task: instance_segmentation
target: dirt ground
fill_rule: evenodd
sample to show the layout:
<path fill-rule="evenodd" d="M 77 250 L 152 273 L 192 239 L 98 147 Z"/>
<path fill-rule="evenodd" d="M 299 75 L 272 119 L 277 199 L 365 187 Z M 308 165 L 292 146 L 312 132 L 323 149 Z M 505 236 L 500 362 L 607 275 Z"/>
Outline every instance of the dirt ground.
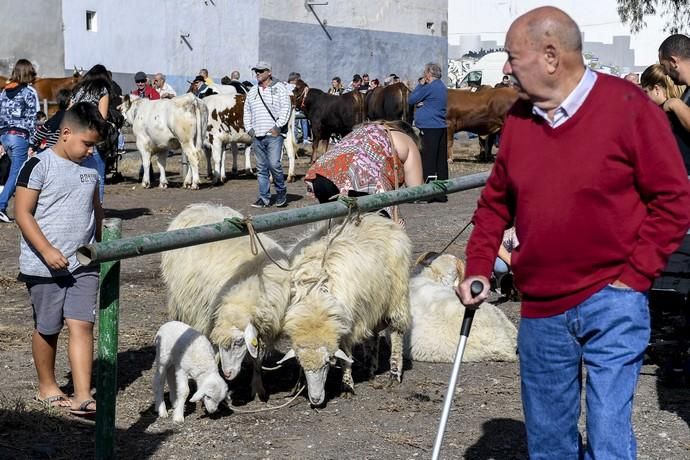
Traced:
<path fill-rule="evenodd" d="M 208 416 L 202 407 L 187 403 L 185 424 L 174 424 L 171 418 L 158 420 L 153 410 L 152 365 L 154 358 L 153 338 L 158 327 L 166 321 L 164 287 L 159 274 L 160 254 L 122 261 L 120 304 L 119 366 L 116 425 L 116 453 L 119 458 L 184 459 L 188 458 L 403 459 L 429 458 L 452 365 L 408 362 L 402 385 L 381 390 L 380 379 L 357 381 L 356 395 L 347 398 L 331 391 L 325 408 L 312 409 L 303 394 L 284 408 L 244 414 L 222 406 L 218 413 Z M 18 231 L 15 225 L 0 225 L 0 362 L 0 459 L 46 458 L 65 459 L 94 457 L 95 422 L 82 420 L 55 409 L 46 409 L 31 400 L 36 392 L 36 378 L 30 348 L 32 317 L 25 286 L 15 281 L 18 270 Z M 462 368 L 441 458 L 494 459 L 527 459 L 517 363 L 465 363 Z M 165 230 L 169 221 L 189 203 L 207 201 L 222 203 L 249 214 L 272 212 L 248 207 L 256 198 L 257 183 L 252 177 L 240 176 L 217 188 L 205 182 L 199 192 L 180 189 L 179 155 L 167 162 L 171 189 L 142 189 L 136 180 L 139 159 L 135 152 L 126 154 L 121 165 L 124 181 L 106 186 L 106 215 L 123 219 L 123 234 L 129 236 Z M 656 364 L 649 362 L 644 366 L 635 401 L 634 420 L 640 459 L 690 459 L 690 388 L 669 388 L 659 383 Z M 447 204 L 408 204 L 401 207 L 417 255 L 430 250 L 439 250 L 468 222 L 480 190 L 452 194 Z M 294 366 L 265 376 L 271 396 L 268 406 L 285 404 L 298 375 Z M 451 177 L 487 170 L 490 165 L 475 163 L 476 146 L 465 141 L 456 147 Z M 246 412 L 268 407 L 260 401 L 244 401 L 245 376 L 230 384 L 234 403 Z M 67 332 L 61 336 L 56 375 L 65 392 L 72 391 L 65 349 Z M 302 183 L 288 185 L 290 208 L 312 205 L 305 197 Z M 295 227 L 271 233 L 282 243 L 294 242 L 305 228 Z M 519 320 L 519 304 L 506 301 L 500 305 L 516 326 Z M 465 233 L 450 247 L 449 252 L 464 257 Z M 306 171 L 306 157 L 298 158 L 298 174 Z M 331 373 L 330 387 L 337 382 L 336 372 Z"/>

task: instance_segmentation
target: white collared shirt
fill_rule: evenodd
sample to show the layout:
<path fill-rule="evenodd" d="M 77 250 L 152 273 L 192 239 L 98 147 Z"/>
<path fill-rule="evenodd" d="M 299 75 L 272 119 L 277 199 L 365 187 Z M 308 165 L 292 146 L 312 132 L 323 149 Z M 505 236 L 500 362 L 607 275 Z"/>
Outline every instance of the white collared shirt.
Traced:
<path fill-rule="evenodd" d="M 597 77 L 596 73 L 586 66 L 583 76 L 576 87 L 554 111 L 553 120 L 548 117 L 547 112 L 538 107 L 533 105 L 532 110 L 533 114 L 540 116 L 548 123 L 551 128 L 556 128 L 561 125 L 574 116 L 577 111 L 583 104 L 596 81 Z"/>

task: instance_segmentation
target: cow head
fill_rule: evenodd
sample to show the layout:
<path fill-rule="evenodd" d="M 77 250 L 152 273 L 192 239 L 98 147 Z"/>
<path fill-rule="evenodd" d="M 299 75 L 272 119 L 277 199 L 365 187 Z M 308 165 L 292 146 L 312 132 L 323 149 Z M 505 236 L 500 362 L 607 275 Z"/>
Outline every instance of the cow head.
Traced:
<path fill-rule="evenodd" d="M 252 358 L 258 358 L 260 346 L 257 329 L 251 323 L 242 331 L 235 327 L 231 328 L 228 332 L 228 340 L 225 341 L 227 345 L 219 346 L 219 351 L 222 370 L 224 375 L 227 380 L 233 380 L 239 374 L 243 361 L 248 351 Z"/>
<path fill-rule="evenodd" d="M 122 114 L 126 123 L 132 126 L 136 113 L 136 108 L 141 98 L 135 95 L 131 95 L 127 94 L 122 97 L 122 102 L 117 108 Z"/>
<path fill-rule="evenodd" d="M 296 80 L 294 85 L 293 94 L 295 98 L 295 106 L 300 108 L 304 108 L 304 101 L 308 92 L 309 86 L 301 79 Z"/>

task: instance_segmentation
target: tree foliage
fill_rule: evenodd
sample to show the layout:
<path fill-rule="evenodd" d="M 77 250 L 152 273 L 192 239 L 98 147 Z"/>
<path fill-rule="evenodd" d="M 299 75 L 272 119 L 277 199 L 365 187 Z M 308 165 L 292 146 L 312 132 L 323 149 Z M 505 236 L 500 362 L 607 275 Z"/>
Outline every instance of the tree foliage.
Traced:
<path fill-rule="evenodd" d="M 660 15 L 666 20 L 664 30 L 669 33 L 684 33 L 688 31 L 690 27 L 690 0 L 617 0 L 618 6 L 618 13 L 622 21 L 630 26 L 632 32 L 637 32 L 646 27 L 645 18 L 649 16 Z"/>

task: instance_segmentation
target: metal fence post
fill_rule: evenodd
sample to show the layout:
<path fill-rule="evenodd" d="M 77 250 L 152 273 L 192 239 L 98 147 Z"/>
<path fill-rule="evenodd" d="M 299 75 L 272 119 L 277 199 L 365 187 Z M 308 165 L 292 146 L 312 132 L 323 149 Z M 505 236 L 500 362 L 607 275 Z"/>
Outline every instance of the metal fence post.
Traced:
<path fill-rule="evenodd" d="M 117 362 L 119 319 L 119 300 L 120 260 L 101 263 L 100 271 L 100 297 L 99 320 L 97 351 L 98 358 L 97 377 L 97 385 L 98 409 L 96 419 L 96 459 L 115 459 L 114 442 L 117 383 Z M 103 225 L 102 240 L 107 241 L 121 239 L 121 232 L 122 220 L 118 218 L 104 219 Z"/>

